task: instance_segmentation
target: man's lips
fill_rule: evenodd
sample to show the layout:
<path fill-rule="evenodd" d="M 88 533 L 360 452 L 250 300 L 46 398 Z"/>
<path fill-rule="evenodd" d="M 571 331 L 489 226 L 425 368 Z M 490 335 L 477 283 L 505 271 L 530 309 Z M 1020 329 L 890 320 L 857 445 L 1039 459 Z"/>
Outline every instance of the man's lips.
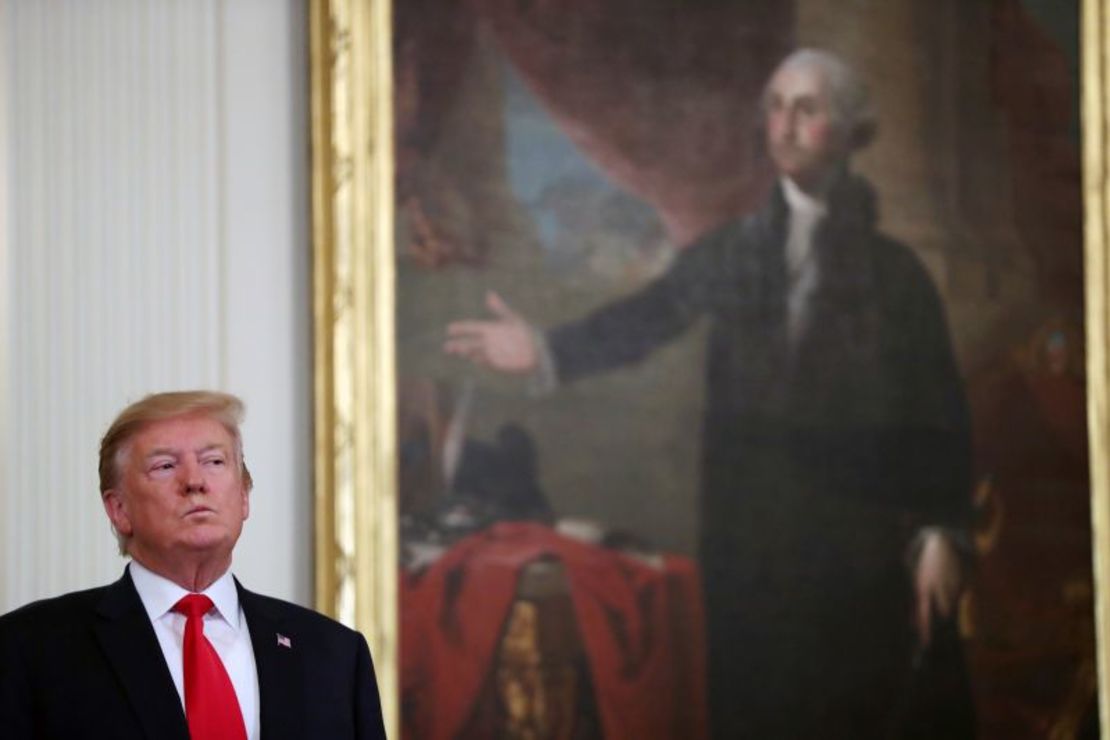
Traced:
<path fill-rule="evenodd" d="M 195 506 L 197 507 L 192 507 L 187 511 L 185 515 L 186 517 L 191 516 L 196 514 L 215 513 L 215 510 L 210 507 L 204 506 Z"/>

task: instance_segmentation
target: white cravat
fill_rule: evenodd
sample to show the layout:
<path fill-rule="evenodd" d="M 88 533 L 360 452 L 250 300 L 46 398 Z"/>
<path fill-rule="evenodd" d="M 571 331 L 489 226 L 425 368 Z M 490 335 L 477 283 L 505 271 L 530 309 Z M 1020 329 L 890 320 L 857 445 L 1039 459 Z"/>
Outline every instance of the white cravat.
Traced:
<path fill-rule="evenodd" d="M 816 228 L 828 213 L 828 208 L 823 202 L 805 193 L 786 177 L 781 180 L 784 197 L 789 210 L 788 227 L 785 249 L 787 272 L 787 334 L 790 348 L 794 348 L 804 332 L 809 320 L 809 302 L 819 282 L 819 268 L 813 247 L 813 239 Z"/>
<path fill-rule="evenodd" d="M 236 693 L 249 740 L 260 740 L 260 709 L 257 671 L 247 622 L 239 603 L 237 590 L 230 572 L 226 572 L 202 593 L 213 601 L 215 608 L 204 617 L 204 634 L 215 649 L 226 669 Z M 173 582 L 132 561 L 129 567 L 132 579 L 153 627 L 184 709 L 183 639 L 186 617 L 172 610 L 175 603 L 189 592 Z"/>

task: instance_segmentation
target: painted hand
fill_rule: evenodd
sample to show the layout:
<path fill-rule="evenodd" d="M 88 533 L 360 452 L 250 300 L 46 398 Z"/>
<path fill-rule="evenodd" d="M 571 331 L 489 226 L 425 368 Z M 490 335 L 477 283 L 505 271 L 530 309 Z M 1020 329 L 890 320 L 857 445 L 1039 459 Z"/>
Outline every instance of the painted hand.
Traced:
<path fill-rule="evenodd" d="M 447 326 L 447 336 L 443 348 L 446 353 L 465 358 L 478 365 L 484 366 L 499 372 L 511 374 L 527 374 L 536 370 L 539 360 L 531 326 L 505 303 L 497 294 L 491 291 L 486 295 L 486 305 L 495 318 L 488 320 L 466 320 L 453 322 Z"/>
<path fill-rule="evenodd" d="M 957 552 L 946 536 L 940 532 L 932 531 L 925 534 L 916 568 L 915 579 L 916 606 L 915 615 L 916 626 L 921 645 L 926 647 L 931 639 L 934 613 L 946 619 L 954 613 L 963 585 L 962 567 Z"/>

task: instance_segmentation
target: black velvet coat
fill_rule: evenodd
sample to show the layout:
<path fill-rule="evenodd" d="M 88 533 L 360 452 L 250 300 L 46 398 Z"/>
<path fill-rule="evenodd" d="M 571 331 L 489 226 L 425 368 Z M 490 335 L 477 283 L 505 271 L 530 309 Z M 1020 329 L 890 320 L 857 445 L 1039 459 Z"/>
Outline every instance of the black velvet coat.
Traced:
<path fill-rule="evenodd" d="M 820 278 L 810 304 L 808 328 L 792 349 L 786 339 L 786 272 L 784 252 L 788 210 L 778 189 L 762 211 L 711 234 L 683 252 L 666 274 L 639 292 L 547 334 L 561 383 L 641 359 L 705 315 L 711 323 L 707 355 L 699 552 L 707 600 L 711 719 L 716 737 L 961 737 L 971 725 L 953 625 L 945 625 L 929 653 L 918 651 L 911 626 L 912 594 L 907 552 L 922 526 L 942 526 L 957 534 L 967 527 L 970 467 L 969 417 L 941 303 L 931 280 L 911 250 L 877 232 L 873 192 L 863 180 L 846 175 L 829 192 L 829 213 L 814 235 Z"/>

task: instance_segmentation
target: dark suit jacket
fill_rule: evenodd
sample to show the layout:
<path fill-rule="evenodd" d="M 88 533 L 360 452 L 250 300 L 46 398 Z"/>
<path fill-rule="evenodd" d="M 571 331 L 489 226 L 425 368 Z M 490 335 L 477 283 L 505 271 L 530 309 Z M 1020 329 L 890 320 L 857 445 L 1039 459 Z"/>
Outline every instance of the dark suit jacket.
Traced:
<path fill-rule="evenodd" d="M 127 570 L 121 579 L 111 585 L 37 602 L 0 617 L 0 721 L 5 739 L 15 740 L 26 738 L 189 740 L 185 715 L 155 634 Z M 268 740 L 279 738 L 385 738 L 373 665 L 365 639 L 360 634 L 308 609 L 250 592 L 237 583 L 240 602 L 247 619 L 258 672 L 262 737 Z M 278 644 L 277 634 L 289 637 L 290 648 Z"/>
<path fill-rule="evenodd" d="M 845 173 L 828 194 L 829 213 L 815 232 L 813 248 L 821 276 L 809 303 L 809 327 L 792 347 L 786 333 L 789 285 L 784 248 L 790 214 L 778 188 L 764 209 L 708 235 L 681 253 L 668 271 L 653 283 L 572 323 L 551 329 L 547 336 L 560 382 L 567 382 L 643 359 L 704 316 L 710 322 L 706 352 L 699 553 L 707 610 L 710 703 L 715 737 L 887 737 L 892 708 L 904 703 L 905 685 L 917 684 L 911 623 L 912 592 L 905 557 L 915 534 L 926 525 L 964 533 L 969 518 L 971 469 L 968 412 L 940 298 L 926 270 L 910 249 L 878 232 L 875 195 L 864 181 Z"/>

